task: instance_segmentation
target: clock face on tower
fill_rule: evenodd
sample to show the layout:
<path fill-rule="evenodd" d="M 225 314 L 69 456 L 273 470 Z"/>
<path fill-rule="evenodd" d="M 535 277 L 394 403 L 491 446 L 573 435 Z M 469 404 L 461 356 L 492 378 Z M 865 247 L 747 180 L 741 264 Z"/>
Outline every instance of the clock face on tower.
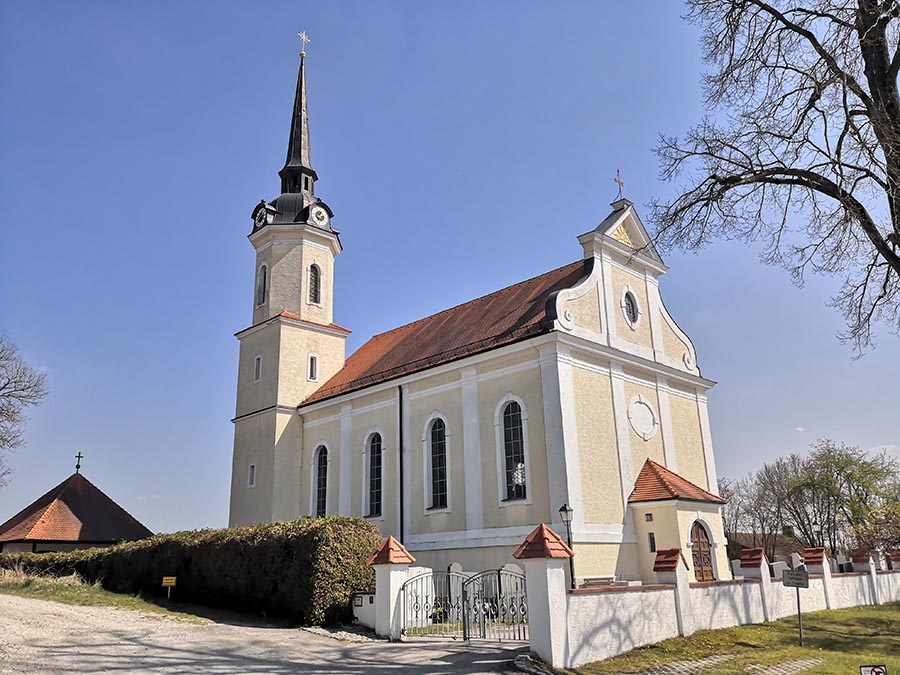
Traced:
<path fill-rule="evenodd" d="M 317 225 L 321 226 L 325 226 L 328 224 L 329 216 L 327 211 L 323 207 L 319 206 L 314 206 L 311 210 L 311 215 L 313 222 Z"/>
<path fill-rule="evenodd" d="M 259 209 L 257 213 L 254 221 L 257 228 L 264 226 L 266 223 L 267 213 L 266 215 L 266 210 L 264 207 Z"/>

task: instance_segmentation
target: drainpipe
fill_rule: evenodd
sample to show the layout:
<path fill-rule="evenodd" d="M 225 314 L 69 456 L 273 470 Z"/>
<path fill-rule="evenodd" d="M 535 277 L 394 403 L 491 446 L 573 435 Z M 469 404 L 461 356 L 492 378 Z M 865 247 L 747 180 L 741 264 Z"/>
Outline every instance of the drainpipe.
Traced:
<path fill-rule="evenodd" d="M 398 428 L 399 450 L 399 540 L 402 545 L 404 541 L 404 472 L 403 453 L 404 449 L 403 442 L 403 431 L 404 427 L 403 410 L 403 396 L 402 385 L 398 385 Z"/>

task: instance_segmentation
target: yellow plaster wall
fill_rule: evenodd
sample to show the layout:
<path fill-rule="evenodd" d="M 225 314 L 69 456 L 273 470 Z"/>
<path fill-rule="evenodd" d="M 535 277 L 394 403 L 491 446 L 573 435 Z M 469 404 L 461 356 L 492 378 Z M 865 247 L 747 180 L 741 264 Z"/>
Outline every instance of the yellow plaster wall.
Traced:
<path fill-rule="evenodd" d="M 301 462 L 302 432 L 302 422 L 298 414 L 293 411 L 289 412 L 275 411 L 274 465 L 273 476 L 272 520 L 276 522 L 296 519 L 307 512 L 301 508 L 300 495 L 300 486 L 302 481 Z"/>
<path fill-rule="evenodd" d="M 271 522 L 273 504 L 274 457 L 272 452 L 276 423 L 274 410 L 237 421 L 234 426 L 234 444 L 229 521 L 229 526 L 237 526 Z M 247 485 L 249 464 L 256 464 L 255 487 L 250 489 Z"/>
<path fill-rule="evenodd" d="M 709 489 L 707 478 L 705 460 L 700 426 L 698 405 L 696 399 L 687 399 L 677 395 L 669 395 L 676 452 L 676 458 L 678 469 L 677 473 L 688 480 L 705 489 Z"/>
<path fill-rule="evenodd" d="M 681 534 L 679 521 L 675 506 L 675 501 L 656 506 L 644 506 L 639 503 L 630 505 L 633 517 L 637 542 L 636 549 L 640 569 L 641 579 L 647 583 L 656 583 L 656 575 L 653 571 L 656 554 L 650 551 L 649 542 L 649 533 L 654 533 L 656 541 L 657 550 L 680 548 L 685 551 L 685 544 Z M 653 522 L 646 522 L 646 514 L 652 514 Z"/>
<path fill-rule="evenodd" d="M 627 580 L 640 580 L 640 572 L 636 557 L 635 545 L 628 543 L 624 544 L 612 543 L 606 544 L 598 543 L 594 544 L 576 543 L 573 547 L 575 554 L 574 563 L 576 580 L 593 577 L 614 577 Z"/>
<path fill-rule="evenodd" d="M 333 312 L 333 288 L 334 260 L 330 252 L 307 244 L 300 247 L 301 251 L 301 268 L 299 276 L 300 283 L 299 291 L 293 287 L 289 291 L 299 308 L 301 316 L 311 321 L 327 325 L 332 322 Z M 320 281 L 320 295 L 321 301 L 319 305 L 309 303 L 309 275 L 308 268 L 313 263 L 317 264 L 321 270 Z"/>
<path fill-rule="evenodd" d="M 613 299 L 615 306 L 612 310 L 617 312 L 616 317 L 616 334 L 622 340 L 633 342 L 650 349 L 652 345 L 649 310 L 649 305 L 644 277 L 636 272 L 626 271 L 618 267 L 612 267 Z M 631 328 L 625 319 L 621 306 L 621 302 L 626 284 L 629 286 L 637 301 L 641 314 L 640 319 L 635 329 Z"/>
<path fill-rule="evenodd" d="M 411 498 L 408 507 L 411 520 L 410 534 L 458 530 L 465 529 L 465 503 L 466 487 L 464 477 L 463 457 L 462 410 L 461 393 L 458 388 L 409 400 L 410 460 L 408 471 Z M 423 448 L 429 448 L 430 439 L 425 427 L 426 421 L 435 410 L 447 419 L 446 443 L 449 482 L 448 491 L 449 511 L 428 511 L 425 490 L 427 485 L 429 501 L 431 483 L 430 476 L 426 476 L 426 464 Z"/>
<path fill-rule="evenodd" d="M 548 522 L 550 515 L 545 435 L 543 419 L 543 406 L 541 376 L 539 365 L 531 368 L 478 382 L 482 486 L 484 527 L 500 527 Z M 502 426 L 498 426 L 501 438 L 499 449 L 497 437 L 498 427 L 494 425 L 497 406 L 507 393 L 517 396 L 524 402 L 527 415 L 529 483 L 526 490 L 531 504 L 516 501 L 501 502 L 498 479 L 498 454 L 502 458 Z"/>
<path fill-rule="evenodd" d="M 320 333 L 309 329 L 281 323 L 280 360 L 278 391 L 278 404 L 294 407 L 311 394 L 344 366 L 345 338 Z M 311 354 L 318 355 L 318 378 L 314 381 L 308 380 L 308 359 Z"/>
<path fill-rule="evenodd" d="M 272 272 L 272 247 L 268 247 L 256 255 L 256 265 L 254 272 L 252 291 L 252 297 L 253 317 L 252 326 L 260 323 L 271 316 L 270 309 L 270 299 Z M 256 305 L 258 276 L 259 270 L 262 265 L 266 265 L 268 270 L 267 281 L 268 291 L 266 295 L 266 302 L 260 306 Z"/>
<path fill-rule="evenodd" d="M 585 294 L 578 298 L 563 303 L 562 312 L 569 312 L 576 326 L 598 333 L 602 330 L 600 313 L 601 311 L 597 289 L 597 284 L 593 283 Z"/>
<path fill-rule="evenodd" d="M 480 374 L 485 374 L 499 370 L 516 366 L 536 359 L 538 355 L 536 350 L 528 348 L 503 357 L 496 357 L 482 362 L 477 365 L 477 372 Z"/>
<path fill-rule="evenodd" d="M 683 364 L 683 360 L 684 354 L 690 351 L 688 346 L 676 333 L 669 324 L 665 315 L 665 310 L 661 308 L 660 315 L 660 323 L 663 340 L 663 349 L 665 354 L 671 358 L 675 359 L 679 364 Z"/>
<path fill-rule="evenodd" d="M 276 325 L 270 325 L 243 337 L 240 341 L 238 373 L 238 385 L 236 401 L 236 416 L 244 415 L 275 404 L 278 380 L 280 331 Z M 260 382 L 253 382 L 255 358 L 258 354 L 262 357 Z"/>
<path fill-rule="evenodd" d="M 718 544 L 713 550 L 713 554 L 716 560 L 715 566 L 716 580 L 727 580 L 732 578 L 729 563 L 727 558 L 726 543 L 719 509 L 711 505 L 700 505 L 695 510 L 686 504 L 678 509 L 677 515 L 682 548 L 693 580 L 693 563 L 690 545 L 690 530 L 694 523 L 699 517 L 710 532 L 711 541 Z"/>
<path fill-rule="evenodd" d="M 649 458 L 665 467 L 665 461 L 662 440 L 661 428 L 658 427 L 654 436 L 646 441 L 634 431 L 627 417 L 627 406 L 623 423 L 627 425 L 630 439 L 634 476 L 638 475 L 646 459 Z M 656 389 L 626 380 L 624 384 L 625 394 L 625 403 L 628 407 L 633 397 L 640 394 L 652 407 L 659 423 L 660 417 L 658 396 Z"/>
<path fill-rule="evenodd" d="M 408 388 L 409 394 L 415 394 L 433 388 L 445 385 L 459 384 L 460 378 L 460 374 L 458 370 L 453 370 L 448 372 L 423 378 L 420 380 L 415 380 L 409 383 Z"/>
<path fill-rule="evenodd" d="M 612 398 L 611 380 L 608 375 L 585 370 L 576 366 L 573 370 L 573 383 L 584 510 L 584 518 L 586 523 L 617 524 L 623 522 L 623 509 Z"/>
<path fill-rule="evenodd" d="M 416 560 L 415 564 L 430 567 L 436 570 L 446 570 L 450 564 L 457 563 L 461 565 L 464 572 L 476 572 L 484 570 L 493 569 L 509 564 L 521 565 L 512 555 L 517 546 L 478 547 L 468 548 L 456 548 L 436 550 L 417 550 L 414 545 L 410 545 L 408 549 Z"/>

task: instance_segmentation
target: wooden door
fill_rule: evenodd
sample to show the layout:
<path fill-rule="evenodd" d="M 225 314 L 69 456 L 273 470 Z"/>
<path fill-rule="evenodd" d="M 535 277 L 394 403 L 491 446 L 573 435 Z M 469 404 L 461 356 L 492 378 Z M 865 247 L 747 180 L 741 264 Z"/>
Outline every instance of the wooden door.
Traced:
<path fill-rule="evenodd" d="M 693 566 L 696 581 L 713 581 L 714 579 L 711 557 L 711 549 L 708 535 L 705 529 L 699 522 L 695 522 L 691 530 L 691 535 Z"/>

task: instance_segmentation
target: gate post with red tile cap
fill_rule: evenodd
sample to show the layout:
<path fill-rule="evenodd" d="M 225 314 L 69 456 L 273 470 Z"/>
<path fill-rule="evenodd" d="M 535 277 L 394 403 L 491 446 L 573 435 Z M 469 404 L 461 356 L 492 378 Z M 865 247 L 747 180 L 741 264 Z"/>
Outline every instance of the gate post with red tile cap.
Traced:
<path fill-rule="evenodd" d="M 367 562 L 375 569 L 376 580 L 375 597 L 375 631 L 377 635 L 399 641 L 401 635 L 401 615 L 400 590 L 408 575 L 409 566 L 416 561 L 399 541 L 389 536 Z"/>
<path fill-rule="evenodd" d="M 690 572 L 680 547 L 671 549 L 661 549 L 657 551 L 654 566 L 654 570 L 659 584 L 671 584 L 675 586 L 674 596 L 675 600 L 676 618 L 679 635 L 685 637 L 691 635 L 695 630 L 694 615 L 690 583 L 691 583 Z"/>
<path fill-rule="evenodd" d="M 566 561 L 575 554 L 553 530 L 542 524 L 529 534 L 513 555 L 521 562 L 525 570 L 528 606 L 529 639 L 531 651 L 554 668 L 565 667 L 566 663 L 568 599 L 565 567 Z"/>

